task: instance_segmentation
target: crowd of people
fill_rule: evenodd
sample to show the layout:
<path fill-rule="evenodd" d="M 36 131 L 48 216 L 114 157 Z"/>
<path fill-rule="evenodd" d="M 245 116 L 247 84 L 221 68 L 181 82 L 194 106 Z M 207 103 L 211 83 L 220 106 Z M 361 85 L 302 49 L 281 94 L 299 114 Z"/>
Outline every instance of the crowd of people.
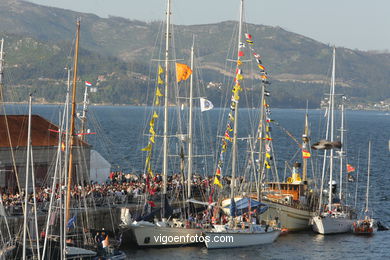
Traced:
<path fill-rule="evenodd" d="M 109 177 L 105 183 L 85 183 L 82 185 L 74 185 L 71 192 L 72 203 L 79 203 L 79 206 L 101 206 L 126 203 L 135 202 L 144 197 L 145 193 L 149 195 L 150 200 L 157 199 L 162 189 L 162 184 L 163 180 L 161 174 L 156 174 L 152 177 L 145 174 L 137 175 L 119 171 L 110 173 Z M 25 199 L 24 191 L 18 192 L 10 192 L 6 189 L 0 187 L 0 192 L 4 208 L 9 215 L 15 215 L 22 214 L 22 206 Z M 40 210 L 47 210 L 48 208 L 52 192 L 52 187 L 37 187 L 35 191 L 35 200 Z M 187 184 L 186 180 L 182 181 L 182 176 L 179 174 L 174 174 L 167 177 L 167 189 L 169 192 L 174 191 L 182 192 Z M 213 183 L 213 176 L 205 177 L 199 175 L 195 175 L 192 179 L 192 185 L 196 191 L 206 192 Z M 55 189 L 55 199 L 60 199 L 60 189 L 63 193 L 67 189 L 63 186 L 61 188 L 57 185 Z M 34 195 L 31 191 L 28 198 L 29 203 L 34 203 Z"/>

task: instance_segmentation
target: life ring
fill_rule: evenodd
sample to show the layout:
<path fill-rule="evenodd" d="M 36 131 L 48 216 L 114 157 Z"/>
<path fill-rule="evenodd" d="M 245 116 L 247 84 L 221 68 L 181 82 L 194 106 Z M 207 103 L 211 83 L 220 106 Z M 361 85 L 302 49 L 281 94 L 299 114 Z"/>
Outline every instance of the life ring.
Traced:
<path fill-rule="evenodd" d="M 290 177 L 287 178 L 287 183 L 292 183 L 292 178 Z"/>

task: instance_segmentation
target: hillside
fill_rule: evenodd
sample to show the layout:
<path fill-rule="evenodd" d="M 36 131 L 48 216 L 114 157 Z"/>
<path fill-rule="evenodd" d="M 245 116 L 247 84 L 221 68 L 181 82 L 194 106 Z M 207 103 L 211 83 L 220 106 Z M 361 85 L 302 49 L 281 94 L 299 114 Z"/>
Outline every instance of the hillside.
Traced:
<path fill-rule="evenodd" d="M 7 54 L 7 63 L 13 78 L 7 83 L 20 90 L 15 92 L 18 99 L 23 99 L 27 90 L 21 85 L 39 89 L 44 79 L 47 89 L 40 89 L 38 93 L 48 100 L 61 97 L 60 92 L 49 86 L 55 82 L 64 81 L 64 65 L 69 63 L 68 56 L 74 34 L 76 17 L 81 17 L 82 25 L 81 44 L 84 57 L 81 65 L 80 78 L 96 81 L 99 75 L 106 79 L 100 86 L 102 91 L 94 97 L 96 102 L 138 104 L 146 102 L 146 96 L 141 89 L 147 86 L 150 59 L 159 59 L 155 46 L 162 40 L 162 22 L 147 23 L 115 17 L 103 18 L 93 15 L 37 5 L 19 0 L 1 0 L 0 5 L 0 36 L 6 35 L 9 39 Z M 273 104 L 280 107 L 305 106 L 307 98 L 312 106 L 318 106 L 328 83 L 332 47 L 303 36 L 289 32 L 279 27 L 249 24 L 247 28 L 255 40 L 257 49 L 271 74 L 273 91 L 272 100 Z M 337 83 L 339 91 L 349 96 L 352 102 L 377 101 L 390 99 L 390 54 L 373 53 L 337 47 Z M 227 21 L 215 24 L 184 26 L 175 26 L 173 35 L 175 39 L 175 57 L 189 59 L 189 48 L 195 33 L 199 59 L 205 84 L 210 81 L 222 82 L 224 75 L 230 75 L 226 68 L 226 59 L 232 57 L 233 50 L 228 51 L 237 22 Z M 215 89 L 209 89 L 207 95 L 218 104 L 221 92 Z"/>

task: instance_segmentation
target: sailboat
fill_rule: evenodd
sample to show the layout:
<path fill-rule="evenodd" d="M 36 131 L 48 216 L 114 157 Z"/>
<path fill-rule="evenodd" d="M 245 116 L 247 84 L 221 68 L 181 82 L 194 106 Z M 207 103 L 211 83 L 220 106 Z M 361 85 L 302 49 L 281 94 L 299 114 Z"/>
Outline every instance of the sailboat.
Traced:
<path fill-rule="evenodd" d="M 244 45 L 242 37 L 243 19 L 244 0 L 240 0 L 240 15 L 238 35 L 238 46 L 235 85 L 232 91 L 233 93 L 230 113 L 226 131 L 223 138 L 222 150 L 220 156 L 221 157 L 218 163 L 214 184 L 222 185 L 220 179 L 223 160 L 222 158 L 227 146 L 227 141 L 232 142 L 231 180 L 230 181 L 230 199 L 226 199 L 225 204 L 221 204 L 223 208 L 228 205 L 230 208 L 229 224 L 215 224 L 213 229 L 205 232 L 205 241 L 206 247 L 210 249 L 219 248 L 227 248 L 242 247 L 272 243 L 280 234 L 280 229 L 275 228 L 268 225 L 260 225 L 250 219 L 244 219 L 245 214 L 251 215 L 252 210 L 252 206 L 258 206 L 260 202 L 247 198 L 239 196 L 235 198 L 236 184 L 238 183 L 236 178 L 237 150 L 238 116 L 239 92 L 242 90 L 240 85 L 243 79 L 241 66 L 243 62 L 242 58 L 244 55 L 243 49 Z M 253 43 L 251 34 L 246 34 L 246 42 L 252 46 Z M 264 109 L 263 97 L 264 95 L 264 83 L 261 90 L 262 99 L 261 108 Z M 264 72 L 260 60 L 259 55 L 254 52 L 254 56 L 258 58 L 258 62 Z M 265 71 L 262 75 L 263 83 L 266 82 L 267 77 Z M 229 238 L 224 241 L 220 240 L 221 237 Z M 241 211 L 236 211 L 239 203 Z M 233 137 L 228 133 L 233 131 Z M 233 128 L 231 125 L 233 122 Z"/>
<path fill-rule="evenodd" d="M 168 109 L 169 85 L 173 84 L 170 80 L 170 55 L 171 0 L 167 0 L 166 20 L 165 57 L 165 82 L 159 77 L 164 74 L 164 70 L 160 65 L 158 69 L 158 84 L 164 84 L 166 88 L 163 95 L 157 86 L 155 103 L 156 107 L 159 103 L 159 98 L 164 96 L 164 113 L 163 118 L 164 122 L 163 139 L 163 151 L 162 194 L 161 219 L 155 218 L 153 223 L 148 221 L 157 213 L 156 211 L 149 214 L 145 214 L 129 225 L 122 225 L 124 234 L 130 229 L 137 245 L 141 247 L 189 245 L 201 242 L 197 238 L 202 236 L 203 227 L 194 227 L 193 223 L 189 220 L 188 216 L 180 219 L 172 218 L 172 209 L 169 204 L 167 191 L 168 163 L 168 123 L 170 120 L 168 117 Z M 192 92 L 193 73 L 188 73 L 190 78 L 189 116 L 188 151 L 187 199 L 191 199 L 192 153 L 192 105 L 193 101 Z M 154 138 L 156 134 L 154 129 L 155 121 L 159 116 L 156 110 L 154 111 L 150 123 L 150 128 L 149 133 L 151 134 L 148 146 L 142 150 L 149 152 L 145 163 L 148 179 L 153 176 L 151 165 L 151 161 L 152 147 L 154 143 Z M 183 186 L 184 188 L 184 148 L 182 143 L 180 155 L 181 161 L 181 171 Z M 191 68 L 186 68 L 187 65 L 182 65 L 186 71 L 193 71 L 194 47 L 192 47 L 191 54 Z M 148 202 L 145 197 L 145 206 Z M 176 64 L 176 70 L 178 70 L 178 64 Z"/>
<path fill-rule="evenodd" d="M 369 193 L 370 177 L 371 155 L 371 141 L 369 142 L 368 151 L 368 159 L 367 178 L 367 182 L 365 204 L 365 208 L 363 214 L 363 216 L 359 219 L 353 222 L 352 228 L 352 232 L 356 234 L 371 234 L 375 233 L 378 229 L 378 226 L 376 220 L 372 218 L 372 214 L 370 214 L 369 207 Z"/>
<path fill-rule="evenodd" d="M 332 77 L 330 90 L 327 125 L 327 133 L 326 140 L 330 130 L 330 141 L 322 140 L 312 146 L 312 148 L 319 149 L 324 149 L 324 155 L 323 168 L 321 180 L 321 185 L 319 207 L 318 212 L 314 215 L 311 221 L 313 224 L 313 230 L 318 233 L 323 234 L 346 233 L 351 231 L 351 226 L 356 216 L 351 208 L 344 205 L 342 205 L 342 187 L 340 183 L 339 199 L 333 195 L 336 191 L 337 183 L 334 179 L 333 173 L 334 169 L 334 149 L 342 147 L 343 143 L 342 141 L 334 141 L 334 118 L 335 96 L 335 57 L 336 55 L 335 48 L 333 48 Z M 323 194 L 324 192 L 323 187 L 325 176 L 326 162 L 328 158 L 326 153 L 329 149 L 329 179 L 328 202 L 326 205 L 322 205 Z M 340 156 L 340 178 L 342 181 L 342 176 L 343 164 L 342 166 L 343 151 L 341 150 L 339 154 Z M 341 126 L 341 130 L 344 131 L 343 126 Z"/>

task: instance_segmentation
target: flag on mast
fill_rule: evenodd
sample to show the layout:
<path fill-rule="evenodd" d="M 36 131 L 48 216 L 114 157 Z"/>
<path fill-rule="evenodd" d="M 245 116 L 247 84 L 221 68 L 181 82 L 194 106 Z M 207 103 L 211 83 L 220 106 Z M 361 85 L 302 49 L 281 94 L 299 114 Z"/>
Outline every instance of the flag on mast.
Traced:
<path fill-rule="evenodd" d="M 214 106 L 211 101 L 208 100 L 204 98 L 200 98 L 200 104 L 201 112 L 207 111 L 213 109 Z"/>
<path fill-rule="evenodd" d="M 88 81 L 85 81 L 85 86 L 87 87 L 91 87 L 92 85 L 92 83 Z"/>

